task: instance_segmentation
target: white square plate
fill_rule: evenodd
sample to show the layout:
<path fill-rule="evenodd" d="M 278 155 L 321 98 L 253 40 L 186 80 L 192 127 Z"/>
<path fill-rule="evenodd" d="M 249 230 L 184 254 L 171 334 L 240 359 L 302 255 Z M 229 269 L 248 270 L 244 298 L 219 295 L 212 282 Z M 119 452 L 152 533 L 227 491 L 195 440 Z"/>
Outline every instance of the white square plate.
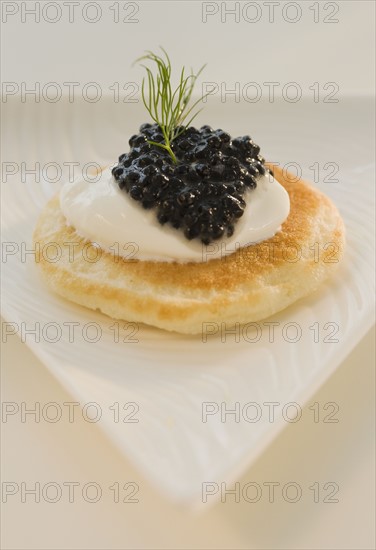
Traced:
<path fill-rule="evenodd" d="M 32 230 L 43 204 L 60 186 L 46 181 L 46 164 L 53 162 L 67 168 L 67 162 L 110 164 L 127 148 L 127 139 L 146 118 L 139 106 L 115 104 L 110 100 L 95 105 L 85 104 L 24 105 L 13 100 L 4 108 L 4 162 L 24 163 L 42 173 L 39 183 L 32 174 L 22 183 L 21 172 L 3 181 L 3 246 L 15 254 L 3 256 L 3 314 L 9 323 L 4 330 L 18 329 L 27 344 L 82 406 L 92 401 L 98 405 L 86 410 L 92 416 L 99 411 L 102 415 L 98 422 L 110 437 L 153 483 L 175 500 L 190 503 L 200 501 L 202 482 L 231 480 L 252 462 L 285 424 L 281 414 L 283 407 L 292 401 L 302 405 L 334 370 L 369 328 L 373 320 L 373 156 L 371 103 L 367 100 L 343 100 L 334 108 L 307 102 L 291 105 L 281 102 L 270 105 L 208 105 L 200 122 L 223 128 L 237 135 L 250 133 L 268 160 L 299 164 L 306 179 L 320 178 L 318 184 L 337 204 L 345 221 L 347 233 L 347 247 L 344 261 L 334 278 L 314 294 L 268 320 L 276 322 L 273 342 L 268 326 L 261 322 L 261 336 L 254 329 L 238 342 L 230 333 L 222 343 L 220 335 L 212 336 L 204 343 L 200 337 L 181 336 L 143 326 L 133 335 L 119 323 L 119 335 L 112 319 L 65 301 L 52 293 L 42 284 L 31 256 L 24 252 L 31 247 Z M 219 412 L 202 421 L 202 407 L 205 402 L 225 404 L 229 410 L 238 402 L 241 409 L 240 422 L 228 415 L 222 423 Z M 277 402 L 275 421 L 270 421 L 266 402 Z M 244 404 L 258 403 L 259 409 L 243 409 Z M 76 323 L 73 342 L 69 329 L 69 323 Z M 248 419 L 261 410 L 261 417 L 253 423 Z M 25 331 L 37 328 L 38 337 Z M 301 337 L 294 343 L 296 329 Z"/>

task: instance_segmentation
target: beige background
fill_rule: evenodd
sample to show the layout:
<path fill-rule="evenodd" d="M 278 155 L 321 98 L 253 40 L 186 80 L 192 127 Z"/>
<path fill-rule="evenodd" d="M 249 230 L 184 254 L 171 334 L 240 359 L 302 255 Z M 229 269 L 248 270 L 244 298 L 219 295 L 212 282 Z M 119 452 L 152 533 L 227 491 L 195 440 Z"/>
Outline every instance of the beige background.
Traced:
<path fill-rule="evenodd" d="M 184 1 L 164 0 L 138 1 L 137 13 L 132 16 L 127 1 L 97 0 L 98 11 L 76 7 L 73 23 L 69 23 L 68 7 L 61 8 L 61 19 L 55 23 L 47 22 L 58 15 L 51 7 L 39 23 L 35 23 L 35 16 L 23 14 L 21 9 L 14 15 L 9 15 L 3 29 L 2 75 L 3 80 L 28 83 L 65 82 L 98 82 L 104 87 L 104 93 L 113 94 L 109 87 L 115 82 L 141 81 L 142 68 L 132 68 L 131 63 L 147 49 L 154 50 L 160 44 L 170 52 L 172 63 L 197 69 L 206 62 L 207 66 L 203 75 L 205 81 L 226 82 L 229 89 L 237 82 L 299 82 L 306 96 L 312 94 L 308 87 L 315 83 L 337 82 L 343 95 L 365 95 L 373 93 L 374 33 L 375 2 L 366 0 L 340 0 L 323 4 L 316 15 L 313 0 L 298 1 L 299 14 L 287 0 L 280 0 L 275 6 L 273 19 L 269 13 L 268 2 L 258 2 L 260 8 L 258 12 L 250 6 L 244 13 L 244 6 L 253 2 L 239 2 L 238 21 L 221 7 L 221 2 L 212 2 L 217 12 L 203 19 L 203 2 L 195 0 Z M 114 5 L 118 6 L 125 22 L 116 23 Z M 98 21 L 93 23 L 85 22 L 85 18 Z M 82 0 L 84 8 L 90 2 Z M 228 2 L 229 9 L 236 3 Z M 300 16 L 297 22 L 288 22 Z M 130 18 L 138 21 L 130 24 Z M 276 94 L 281 93 L 281 85 Z"/>

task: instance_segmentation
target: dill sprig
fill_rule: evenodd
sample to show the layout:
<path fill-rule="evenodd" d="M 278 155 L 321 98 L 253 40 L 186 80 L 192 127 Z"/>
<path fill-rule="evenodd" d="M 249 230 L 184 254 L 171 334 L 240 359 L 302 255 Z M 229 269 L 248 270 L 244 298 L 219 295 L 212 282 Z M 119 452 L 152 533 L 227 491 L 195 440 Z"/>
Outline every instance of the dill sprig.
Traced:
<path fill-rule="evenodd" d="M 161 46 L 164 58 L 148 50 L 146 51 L 145 55 L 137 59 L 135 63 L 147 60 L 155 63 L 156 67 L 156 75 L 154 75 L 151 69 L 142 63 L 141 66 L 145 68 L 147 75 L 142 82 L 142 100 L 152 119 L 160 126 L 164 139 L 164 143 L 148 141 L 148 143 L 162 148 L 168 151 L 173 161 L 177 164 L 177 159 L 171 147 L 173 140 L 183 133 L 199 113 L 202 109 L 192 114 L 192 112 L 199 102 L 202 101 L 207 94 L 201 97 L 189 107 L 189 104 L 196 81 L 206 65 L 203 65 L 196 75 L 191 68 L 191 74 L 186 76 L 184 66 L 180 73 L 180 79 L 177 87 L 173 92 L 171 84 L 171 63 L 167 53 Z M 148 87 L 148 98 L 145 92 L 146 82 Z"/>

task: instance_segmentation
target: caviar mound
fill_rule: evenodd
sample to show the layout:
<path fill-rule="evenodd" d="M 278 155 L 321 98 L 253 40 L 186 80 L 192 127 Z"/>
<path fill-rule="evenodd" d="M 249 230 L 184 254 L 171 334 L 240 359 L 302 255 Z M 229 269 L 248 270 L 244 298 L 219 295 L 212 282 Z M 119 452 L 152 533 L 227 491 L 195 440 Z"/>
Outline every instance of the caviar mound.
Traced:
<path fill-rule="evenodd" d="M 220 129 L 214 131 L 210 126 L 204 126 L 199 129 L 193 127 L 176 129 L 181 134 L 173 140 L 171 147 L 177 160 L 176 164 L 167 150 L 148 142 L 163 143 L 164 139 L 159 125 L 145 123 L 140 126 L 140 133 L 131 137 L 129 141 L 130 152 L 121 155 L 116 166 L 112 169 L 112 173 L 120 188 L 124 190 L 145 209 L 155 208 L 157 218 L 160 224 L 168 223 L 173 227 L 182 231 L 187 239 L 198 239 L 206 245 L 214 240 L 232 235 L 237 221 L 243 214 L 246 206 L 245 196 L 246 190 L 256 188 L 258 178 L 268 171 L 264 164 L 265 160 L 260 154 L 260 147 L 254 143 L 248 135 L 232 139 L 229 134 Z"/>

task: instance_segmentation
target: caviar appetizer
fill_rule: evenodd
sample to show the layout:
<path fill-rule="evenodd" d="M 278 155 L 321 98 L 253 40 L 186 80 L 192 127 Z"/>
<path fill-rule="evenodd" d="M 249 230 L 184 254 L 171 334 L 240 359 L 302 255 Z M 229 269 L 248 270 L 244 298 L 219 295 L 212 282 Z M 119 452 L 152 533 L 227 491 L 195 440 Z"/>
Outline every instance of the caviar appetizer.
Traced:
<path fill-rule="evenodd" d="M 342 256 L 345 238 L 343 222 L 334 204 L 323 194 L 302 180 L 298 181 L 277 167 L 266 163 L 257 144 L 247 135 L 233 138 L 223 129 L 213 130 L 208 124 L 196 129 L 193 124 L 203 97 L 193 102 L 193 88 L 203 67 L 195 74 L 181 70 L 177 87 L 173 89 L 171 63 L 163 48 L 161 56 L 149 51 L 138 60 L 147 71 L 142 86 L 142 98 L 149 118 L 129 140 L 129 150 L 120 156 L 116 165 L 103 171 L 95 182 L 79 180 L 65 183 L 58 194 L 49 201 L 42 212 L 34 232 L 37 264 L 49 288 L 67 299 L 115 318 L 188 334 L 199 334 L 222 323 L 228 328 L 237 324 L 257 322 L 278 312 L 317 289 L 336 269 Z M 61 256 L 50 262 L 44 251 L 51 242 L 60 245 Z"/>

